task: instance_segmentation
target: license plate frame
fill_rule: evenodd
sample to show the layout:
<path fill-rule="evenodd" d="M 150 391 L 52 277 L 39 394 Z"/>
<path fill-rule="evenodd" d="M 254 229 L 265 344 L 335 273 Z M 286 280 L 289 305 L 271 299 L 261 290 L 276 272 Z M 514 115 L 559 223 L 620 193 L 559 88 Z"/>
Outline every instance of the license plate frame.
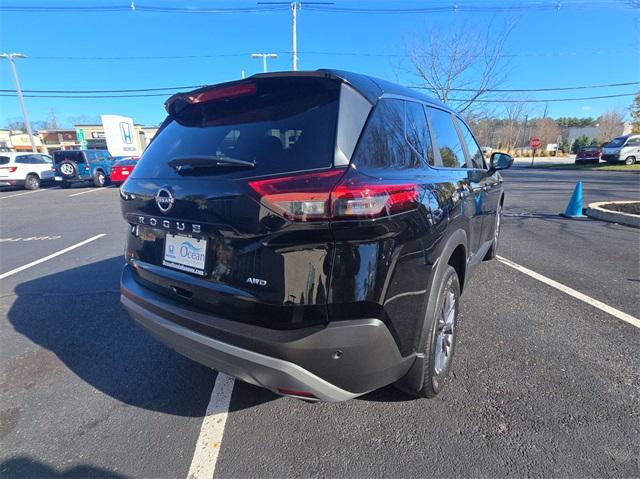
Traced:
<path fill-rule="evenodd" d="M 181 234 L 165 233 L 162 261 L 162 265 L 169 268 L 193 274 L 204 277 L 206 273 L 207 256 L 207 247 L 208 243 L 206 238 L 192 236 Z"/>

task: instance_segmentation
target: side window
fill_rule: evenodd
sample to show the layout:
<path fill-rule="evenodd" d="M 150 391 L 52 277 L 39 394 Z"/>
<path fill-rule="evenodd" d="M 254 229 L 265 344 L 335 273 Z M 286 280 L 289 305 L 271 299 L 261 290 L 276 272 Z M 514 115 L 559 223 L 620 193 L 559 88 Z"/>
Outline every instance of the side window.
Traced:
<path fill-rule="evenodd" d="M 405 104 L 405 131 L 406 139 L 415 150 L 432 166 L 435 164 L 428 126 L 423 105 L 418 103 L 407 101 Z"/>
<path fill-rule="evenodd" d="M 31 155 L 19 155 L 21 156 L 17 156 L 15 160 L 15 163 L 22 164 L 32 164 L 33 162 L 31 158 Z"/>
<path fill-rule="evenodd" d="M 624 146 L 640 146 L 640 137 L 631 137 L 633 138 L 629 138 L 629 139 Z"/>
<path fill-rule="evenodd" d="M 407 142 L 404 135 L 404 101 L 392 99 L 381 99 L 372 112 L 358 143 L 353 159 L 354 164 L 361 168 L 393 168 L 397 169 L 416 168 L 420 167 L 420 161 Z"/>
<path fill-rule="evenodd" d="M 457 123 L 459 127 L 461 132 L 474 168 L 481 169 L 486 169 L 486 167 L 483 155 L 481 149 L 466 124 L 458 119 Z"/>
<path fill-rule="evenodd" d="M 435 143 L 437 147 L 436 152 L 436 164 L 440 164 L 444 167 L 455 168 L 465 168 L 466 164 L 463 150 L 457 130 L 453 122 L 453 116 L 449 113 L 435 108 L 427 107 L 426 109 Z M 439 156 L 440 162 L 437 161 Z"/>

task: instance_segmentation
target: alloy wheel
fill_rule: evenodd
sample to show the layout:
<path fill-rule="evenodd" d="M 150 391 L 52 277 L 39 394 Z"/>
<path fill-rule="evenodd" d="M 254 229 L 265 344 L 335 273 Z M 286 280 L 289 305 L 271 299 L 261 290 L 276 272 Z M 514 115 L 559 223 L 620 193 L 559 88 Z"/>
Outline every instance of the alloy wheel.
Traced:
<path fill-rule="evenodd" d="M 454 293 L 450 287 L 446 289 L 442 309 L 438 317 L 436 329 L 435 345 L 434 370 L 438 376 L 447 371 L 452 356 L 453 348 L 456 308 L 456 301 Z"/>

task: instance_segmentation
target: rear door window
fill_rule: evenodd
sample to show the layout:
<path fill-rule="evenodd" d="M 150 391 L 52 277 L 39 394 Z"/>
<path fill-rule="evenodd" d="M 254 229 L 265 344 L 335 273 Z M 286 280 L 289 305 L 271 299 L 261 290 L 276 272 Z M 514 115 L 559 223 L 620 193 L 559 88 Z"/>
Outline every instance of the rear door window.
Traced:
<path fill-rule="evenodd" d="M 354 153 L 353 162 L 358 168 L 392 168 L 397 169 L 418 168 L 422 165 L 420 158 L 412 149 L 405 137 L 405 101 L 396 99 L 382 99 L 376 105 L 367 122 Z"/>
<path fill-rule="evenodd" d="M 406 139 L 415 150 L 422 158 L 426 162 L 431 165 L 435 164 L 428 126 L 423 105 L 419 103 L 406 101 L 405 104 L 405 131 Z"/>
<path fill-rule="evenodd" d="M 445 111 L 436 108 L 428 107 L 426 109 L 432 134 L 436 145 L 436 165 L 449 168 L 466 168 L 466 162 L 463 147 L 451 114 Z"/>
<path fill-rule="evenodd" d="M 89 161 L 100 161 L 107 160 L 111 158 L 111 156 L 107 151 L 101 150 L 88 150 L 84 153 Z"/>
<path fill-rule="evenodd" d="M 175 158 L 214 157 L 243 160 L 254 163 L 255 167 L 238 169 L 221 167 L 199 168 L 193 172 L 199 176 L 228 174 L 238 177 L 272 174 L 331 167 L 333 163 L 340 88 L 339 82 L 323 78 L 280 77 L 255 80 L 256 88 L 254 92 L 208 102 L 189 105 L 185 103 L 184 108 L 171 116 L 164 127 L 149 146 L 135 168 L 133 178 L 151 178 L 174 177 L 179 174 L 167 163 Z M 189 170 L 180 171 L 181 176 L 189 174 Z"/>
<path fill-rule="evenodd" d="M 457 123 L 459 127 L 466 145 L 469 156 L 473 167 L 477 169 L 486 169 L 486 167 L 483 155 L 481 149 L 477 143 L 470 130 L 463 121 L 458 120 Z"/>
<path fill-rule="evenodd" d="M 35 162 L 33 156 L 34 155 L 18 155 L 20 156 L 16 156 L 15 163 L 22 164 L 34 164 Z"/>

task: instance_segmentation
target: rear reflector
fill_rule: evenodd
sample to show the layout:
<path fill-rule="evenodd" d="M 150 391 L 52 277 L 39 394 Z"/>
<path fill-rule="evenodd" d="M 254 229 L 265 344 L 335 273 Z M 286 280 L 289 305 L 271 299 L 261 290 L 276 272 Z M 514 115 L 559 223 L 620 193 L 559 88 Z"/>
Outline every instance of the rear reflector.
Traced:
<path fill-rule="evenodd" d="M 233 85 L 225 87 L 211 89 L 195 94 L 187 95 L 186 99 L 189 103 L 193 104 L 209 102 L 222 99 L 250 95 L 255 93 L 257 88 L 255 83 L 245 83 L 243 84 Z"/>
<path fill-rule="evenodd" d="M 398 213 L 416 208 L 418 204 L 418 188 L 416 184 L 383 180 L 359 174 L 352 169 L 334 169 L 325 172 L 290 176 L 249 182 L 250 187 L 259 194 L 263 203 L 280 214 L 293 221 L 306 221 L 340 219 L 370 219 Z"/>
<path fill-rule="evenodd" d="M 278 388 L 277 390 L 280 394 L 288 396 L 292 396 L 313 399 L 318 399 L 315 395 L 309 392 L 303 391 L 298 391 L 282 388 Z"/>

